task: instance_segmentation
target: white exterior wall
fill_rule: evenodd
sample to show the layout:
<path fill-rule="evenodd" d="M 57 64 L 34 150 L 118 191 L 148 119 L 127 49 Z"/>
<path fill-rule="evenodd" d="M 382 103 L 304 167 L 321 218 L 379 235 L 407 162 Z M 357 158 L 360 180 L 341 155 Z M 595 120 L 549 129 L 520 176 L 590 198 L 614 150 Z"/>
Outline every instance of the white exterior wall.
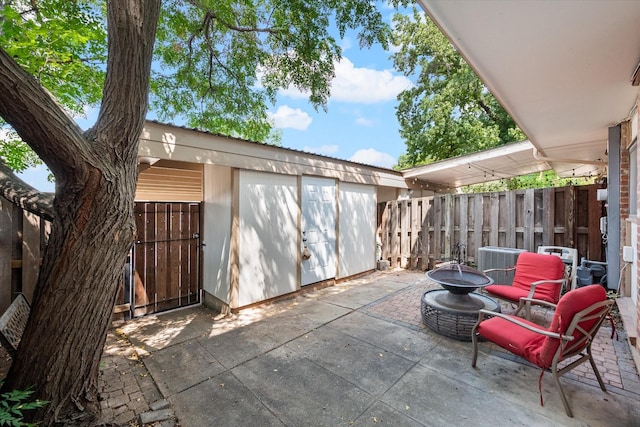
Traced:
<path fill-rule="evenodd" d="M 297 177 L 270 173 L 241 170 L 239 182 L 239 234 L 238 239 L 239 259 L 238 307 L 240 307 L 292 292 L 297 291 L 298 233 L 298 198 Z"/>
<path fill-rule="evenodd" d="M 228 304 L 230 300 L 229 258 L 231 237 L 232 195 L 233 188 L 232 181 L 232 170 L 228 167 L 209 165 L 204 165 L 204 212 L 203 241 L 206 245 L 203 249 L 203 290 Z"/>
<path fill-rule="evenodd" d="M 376 190 L 375 186 L 348 183 L 340 182 L 339 187 L 339 265 L 338 278 L 342 278 L 370 270 L 375 268 L 375 257 L 376 241 L 375 236 L 377 212 L 376 207 Z"/>

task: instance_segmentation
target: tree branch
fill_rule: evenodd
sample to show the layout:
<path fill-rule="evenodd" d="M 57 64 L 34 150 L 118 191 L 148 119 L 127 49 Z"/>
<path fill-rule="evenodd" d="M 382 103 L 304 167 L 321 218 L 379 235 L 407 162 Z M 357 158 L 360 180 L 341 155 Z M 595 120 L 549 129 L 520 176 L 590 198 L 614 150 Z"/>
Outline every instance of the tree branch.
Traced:
<path fill-rule="evenodd" d="M 0 115 L 38 155 L 48 166 L 55 176 L 74 171 L 83 160 L 88 151 L 86 142 L 79 127 L 50 94 L 35 78 L 24 70 L 0 46 L 0 111 Z"/>
<path fill-rule="evenodd" d="M 0 159 L 0 188 L 2 192 L 2 196 L 22 209 L 38 215 L 47 220 L 52 221 L 54 216 L 53 202 L 54 198 L 52 194 L 40 192 L 23 181 L 14 174 L 12 170 L 8 167 Z"/>
<path fill-rule="evenodd" d="M 137 142 L 143 126 L 147 110 L 151 62 L 161 4 L 161 0 L 140 0 L 136 1 L 107 1 L 108 27 L 108 55 L 110 59 L 107 65 L 103 99 L 98 117 L 94 128 L 89 130 L 86 135 L 88 139 L 99 138 L 99 143 L 106 149 L 113 149 L 116 156 L 137 157 Z"/>

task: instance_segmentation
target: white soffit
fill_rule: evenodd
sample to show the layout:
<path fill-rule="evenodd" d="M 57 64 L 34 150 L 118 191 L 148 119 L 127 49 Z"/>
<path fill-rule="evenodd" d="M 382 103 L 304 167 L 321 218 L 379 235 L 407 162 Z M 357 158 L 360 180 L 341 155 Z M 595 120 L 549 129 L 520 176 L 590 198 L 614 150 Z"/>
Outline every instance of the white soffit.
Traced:
<path fill-rule="evenodd" d="M 432 0 L 417 1 L 449 38 L 543 156 L 562 160 L 549 162 L 557 172 L 566 175 L 588 175 L 603 167 L 593 164 L 582 165 L 573 161 L 606 161 L 605 151 L 609 127 L 627 119 L 636 101 L 638 88 L 631 85 L 631 78 L 640 58 L 640 1 L 614 0 L 574 1 Z"/>
<path fill-rule="evenodd" d="M 534 146 L 528 141 L 514 143 L 488 150 L 444 160 L 402 171 L 404 178 L 410 182 L 414 180 L 425 181 L 454 189 L 461 186 L 513 177 L 551 169 L 551 167 L 547 162 L 536 160 L 534 156 Z"/>

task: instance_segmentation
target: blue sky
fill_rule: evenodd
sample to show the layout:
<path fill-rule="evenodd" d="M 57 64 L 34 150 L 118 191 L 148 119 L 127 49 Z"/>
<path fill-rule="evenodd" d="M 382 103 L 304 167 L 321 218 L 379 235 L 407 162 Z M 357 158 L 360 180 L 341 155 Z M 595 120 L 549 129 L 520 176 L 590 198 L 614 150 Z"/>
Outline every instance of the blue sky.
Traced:
<path fill-rule="evenodd" d="M 405 145 L 399 135 L 395 110 L 398 93 L 411 86 L 411 81 L 393 70 L 393 64 L 389 57 L 391 53 L 376 45 L 368 49 L 360 49 L 354 33 L 348 33 L 342 41 L 342 61 L 335 66 L 336 76 L 332 84 L 331 96 L 326 110 L 315 111 L 303 94 L 294 90 L 284 90 L 279 93 L 277 105 L 269 107 L 269 113 L 276 126 L 282 133 L 282 146 L 351 161 L 391 168 L 405 149 Z M 46 180 L 47 174 L 46 167 L 42 166 L 19 175 L 26 181 L 42 191 L 54 191 L 54 186 Z M 88 111 L 87 119 L 77 119 L 82 128 L 88 128 L 95 119 L 97 111 Z M 389 22 L 394 11 L 390 9 L 383 10 Z"/>
<path fill-rule="evenodd" d="M 336 65 L 336 76 L 332 85 L 332 92 L 327 111 L 316 112 L 298 91 L 282 91 L 278 99 L 278 104 L 270 110 L 271 117 L 282 131 L 282 146 L 378 166 L 391 167 L 405 150 L 405 146 L 398 133 L 398 124 L 395 113 L 398 93 L 411 86 L 410 80 L 394 71 L 392 62 L 389 58 L 390 53 L 377 46 L 364 50 L 357 49 L 357 41 L 347 37 L 343 41 L 343 57 L 341 62 Z"/>

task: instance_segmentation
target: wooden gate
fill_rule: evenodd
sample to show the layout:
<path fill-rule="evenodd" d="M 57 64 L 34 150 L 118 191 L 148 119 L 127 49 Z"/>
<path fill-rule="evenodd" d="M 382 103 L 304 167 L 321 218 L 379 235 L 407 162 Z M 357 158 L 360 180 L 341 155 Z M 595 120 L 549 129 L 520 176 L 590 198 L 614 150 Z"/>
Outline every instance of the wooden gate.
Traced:
<path fill-rule="evenodd" d="M 135 317 L 197 303 L 200 301 L 200 203 L 136 202 L 135 213 L 137 232 L 136 241 L 130 257 L 130 280 L 126 280 L 123 294 L 125 301 L 131 303 L 131 314 Z"/>

